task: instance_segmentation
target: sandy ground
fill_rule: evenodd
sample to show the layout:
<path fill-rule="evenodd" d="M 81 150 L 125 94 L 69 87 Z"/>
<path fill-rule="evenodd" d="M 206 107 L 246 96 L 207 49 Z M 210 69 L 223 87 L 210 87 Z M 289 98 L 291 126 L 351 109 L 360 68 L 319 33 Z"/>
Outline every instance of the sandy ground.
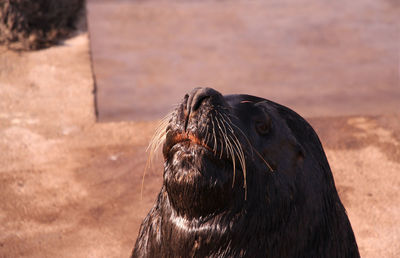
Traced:
<path fill-rule="evenodd" d="M 142 200 L 141 197 L 141 182 L 146 159 L 145 148 L 158 121 L 97 123 L 95 117 L 93 91 L 94 87 L 89 52 L 88 33 L 82 32 L 61 45 L 42 51 L 26 53 L 15 53 L 0 49 L 0 233 L 0 257 L 128 257 L 136 238 L 140 223 L 154 201 L 161 184 L 161 162 L 156 162 L 154 168 L 146 174 Z M 322 141 L 336 180 L 336 184 L 349 216 L 363 257 L 400 257 L 400 211 L 398 190 L 400 186 L 400 113 L 389 115 L 372 116 L 368 114 L 356 116 L 310 118 Z"/>

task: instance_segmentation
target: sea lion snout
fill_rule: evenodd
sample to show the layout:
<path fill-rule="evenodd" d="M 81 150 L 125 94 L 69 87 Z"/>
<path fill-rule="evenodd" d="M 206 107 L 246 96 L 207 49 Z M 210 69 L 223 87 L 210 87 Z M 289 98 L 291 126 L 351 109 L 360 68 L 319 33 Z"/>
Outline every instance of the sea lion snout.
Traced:
<path fill-rule="evenodd" d="M 198 87 L 199 88 L 194 88 L 187 96 L 187 102 L 185 108 L 185 112 L 186 112 L 188 116 L 195 113 L 199 108 L 202 104 L 202 103 L 207 101 L 212 103 L 213 104 L 219 103 L 223 102 L 223 96 L 217 91 L 213 89 L 208 87 L 204 88 Z"/>

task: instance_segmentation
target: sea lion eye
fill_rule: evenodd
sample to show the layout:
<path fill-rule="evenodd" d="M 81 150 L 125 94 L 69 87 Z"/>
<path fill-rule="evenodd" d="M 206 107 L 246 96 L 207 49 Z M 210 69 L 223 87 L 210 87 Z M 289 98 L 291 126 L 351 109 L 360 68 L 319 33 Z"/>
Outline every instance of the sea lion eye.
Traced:
<path fill-rule="evenodd" d="M 265 121 L 257 121 L 256 124 L 256 129 L 259 134 L 264 135 L 268 133 L 270 128 L 269 123 L 268 123 Z"/>

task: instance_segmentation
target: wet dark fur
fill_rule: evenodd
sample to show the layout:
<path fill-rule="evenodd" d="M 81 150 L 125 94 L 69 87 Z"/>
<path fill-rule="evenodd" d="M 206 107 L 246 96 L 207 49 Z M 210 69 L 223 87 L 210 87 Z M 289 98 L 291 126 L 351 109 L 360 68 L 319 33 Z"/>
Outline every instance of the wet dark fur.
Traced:
<path fill-rule="evenodd" d="M 288 108 L 264 99 L 247 95 L 229 95 L 224 97 L 213 89 L 196 89 L 184 98 L 171 117 L 164 146 L 165 169 L 164 174 L 164 183 L 154 206 L 142 223 L 132 257 L 359 257 L 358 249 L 350 223 L 336 190 L 332 174 L 320 142 L 312 127 L 300 116 Z M 207 148 L 188 140 L 177 143 L 175 135 L 193 135 L 197 139 L 203 139 L 211 133 L 221 138 L 221 132 L 212 132 L 211 120 L 222 116 L 229 117 L 234 128 L 234 132 L 243 148 L 246 162 L 246 174 L 236 159 L 236 172 L 233 174 L 233 165 L 229 152 L 223 150 L 224 142 L 207 141 Z"/>
<path fill-rule="evenodd" d="M 67 37 L 75 28 L 75 23 L 80 11 L 84 4 L 84 0 L 2 0 L 0 3 L 0 44 L 4 44 L 9 48 L 17 50 L 33 50 L 48 47 L 57 43 L 61 39 Z"/>

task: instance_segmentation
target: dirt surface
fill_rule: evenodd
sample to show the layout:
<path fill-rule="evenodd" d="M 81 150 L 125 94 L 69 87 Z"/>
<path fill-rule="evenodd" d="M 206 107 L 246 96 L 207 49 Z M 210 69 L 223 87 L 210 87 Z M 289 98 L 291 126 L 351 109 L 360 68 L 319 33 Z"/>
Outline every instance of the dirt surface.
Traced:
<path fill-rule="evenodd" d="M 220 1 L 216 0 L 196 1 L 186 0 L 164 1 L 88 1 L 89 23 L 95 72 L 97 76 L 100 119 L 104 121 L 129 119 L 134 120 L 147 120 L 158 119 L 181 99 L 182 93 L 198 86 L 210 86 L 224 93 L 244 93 L 258 95 L 286 105 L 307 116 L 382 114 L 400 109 L 399 59 L 400 47 L 400 2 L 395 0 L 322 1 L 318 0 L 245 0 Z"/>
<path fill-rule="evenodd" d="M 152 205 L 160 188 L 162 172 L 161 161 L 155 162 L 154 168 L 147 172 L 141 200 L 141 182 L 146 160 L 145 149 L 158 121 L 141 122 L 97 123 L 95 117 L 92 75 L 87 32 L 81 32 L 61 45 L 43 51 L 16 53 L 0 49 L 0 233 L 0 257 L 108 257 L 128 257 L 135 241 L 141 221 Z M 316 129 L 324 145 L 340 195 L 348 212 L 359 246 L 362 257 L 400 257 L 400 211 L 398 190 L 400 186 L 400 113 L 391 110 L 395 114 L 375 116 L 370 115 L 311 118 L 310 122 Z M 184 93 L 179 91 L 179 99 Z"/>

